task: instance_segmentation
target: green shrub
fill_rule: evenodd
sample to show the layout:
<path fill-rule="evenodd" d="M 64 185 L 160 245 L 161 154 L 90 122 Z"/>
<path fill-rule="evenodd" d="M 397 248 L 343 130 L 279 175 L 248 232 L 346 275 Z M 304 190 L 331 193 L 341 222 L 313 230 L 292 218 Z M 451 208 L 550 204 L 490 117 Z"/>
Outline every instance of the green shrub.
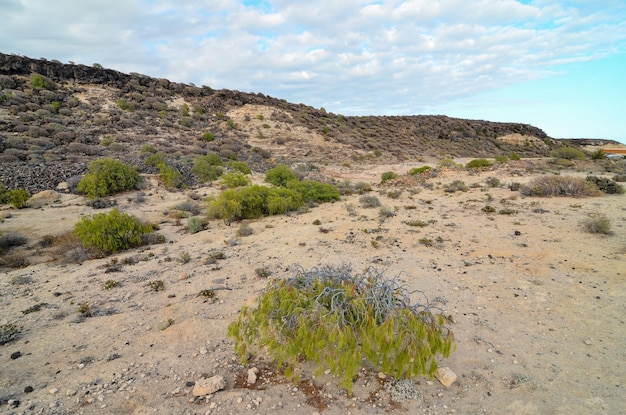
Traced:
<path fill-rule="evenodd" d="M 30 76 L 30 84 L 31 88 L 36 89 L 45 89 L 49 90 L 53 89 L 53 85 L 52 81 L 48 78 L 39 74 L 35 73 Z"/>
<path fill-rule="evenodd" d="M 153 154 L 157 153 L 157 150 L 152 145 L 148 144 L 145 144 L 141 147 L 140 152 L 141 153 L 149 153 Z"/>
<path fill-rule="evenodd" d="M 251 184 L 251 179 L 242 172 L 237 171 L 235 172 L 230 172 L 223 175 L 222 176 L 220 181 L 221 185 L 227 188 L 234 188 L 238 187 L 247 186 Z"/>
<path fill-rule="evenodd" d="M 396 179 L 398 176 L 397 174 L 391 171 L 386 171 L 388 172 L 383 172 L 381 175 L 381 183 L 384 183 L 390 180 Z"/>
<path fill-rule="evenodd" d="M 503 155 L 496 155 L 495 157 L 495 161 L 500 164 L 505 163 L 508 161 L 508 157 Z"/>
<path fill-rule="evenodd" d="M 114 159 L 99 159 L 91 162 L 89 166 L 89 171 L 81 180 L 76 187 L 78 191 L 85 194 L 92 199 L 109 195 L 120 191 L 137 189 L 140 181 L 140 176 L 136 169 Z"/>
<path fill-rule="evenodd" d="M 487 167 L 491 165 L 490 161 L 486 159 L 482 158 L 479 159 L 476 159 L 472 160 L 466 164 L 467 169 L 468 168 L 478 168 Z"/>
<path fill-rule="evenodd" d="M 519 154 L 514 152 L 509 155 L 509 159 L 515 161 L 519 161 L 521 158 Z"/>
<path fill-rule="evenodd" d="M 410 175 L 415 176 L 432 169 L 430 166 L 421 166 L 423 167 L 416 168 L 412 168 L 409 172 Z"/>
<path fill-rule="evenodd" d="M 459 166 L 454 160 L 449 158 L 445 158 L 440 160 L 437 165 L 438 168 L 455 168 Z"/>
<path fill-rule="evenodd" d="M 582 160 L 586 158 L 585 153 L 581 150 L 577 148 L 571 147 L 564 147 L 555 149 L 550 152 L 550 156 L 558 159 L 575 160 Z"/>
<path fill-rule="evenodd" d="M 307 202 L 323 203 L 340 200 L 339 190 L 334 186 L 330 184 L 311 180 L 305 180 L 303 181 L 292 181 L 287 183 L 287 188 L 296 192 L 301 195 L 302 201 Z"/>
<path fill-rule="evenodd" d="M 229 167 L 235 171 L 238 171 L 245 174 L 252 174 L 252 172 L 250 168 L 246 162 L 236 161 L 232 160 L 227 163 L 228 167 Z"/>
<path fill-rule="evenodd" d="M 206 142 L 211 142 L 215 140 L 215 136 L 213 133 L 209 132 L 205 132 L 201 137 L 202 140 Z"/>
<path fill-rule="evenodd" d="M 180 189 L 186 187 L 185 179 L 180 171 L 176 167 L 169 165 L 165 163 L 161 163 L 156 166 L 159 170 L 159 176 L 164 185 L 169 189 Z"/>
<path fill-rule="evenodd" d="M 438 367 L 436 356 L 448 357 L 453 348 L 453 335 L 445 325 L 445 317 L 432 313 L 429 304 L 412 304 L 409 291 L 394 279 L 386 279 L 371 267 L 362 275 L 353 276 L 348 268 L 327 266 L 309 271 L 300 270 L 292 278 L 272 281 L 258 299 L 256 308 L 243 307 L 237 321 L 229 324 L 228 333 L 235 341 L 235 350 L 243 361 L 247 362 L 250 350 L 266 348 L 278 367 L 286 367 L 287 376 L 294 377 L 296 366 L 303 361 L 316 362 L 318 375 L 327 369 L 340 378 L 341 385 L 351 392 L 354 379 L 364 364 L 376 371 L 381 371 L 398 379 L 422 375 L 432 376 Z"/>
<path fill-rule="evenodd" d="M 606 155 L 602 149 L 598 149 L 590 154 L 590 158 L 594 160 L 601 160 L 606 159 Z"/>
<path fill-rule="evenodd" d="M 552 176 L 542 176 L 532 179 L 528 184 L 520 186 L 520 191 L 523 195 L 530 196 L 570 196 L 574 197 L 599 196 L 601 193 L 596 185 L 581 178 L 554 175 Z"/>
<path fill-rule="evenodd" d="M 206 154 L 208 155 L 195 157 L 193 161 L 192 173 L 196 175 L 201 182 L 210 182 L 215 180 L 221 176 L 224 172 L 222 159 L 215 153 Z"/>
<path fill-rule="evenodd" d="M 120 98 L 115 101 L 116 104 L 120 109 L 131 112 L 135 110 L 135 105 L 132 103 L 123 98 Z"/>
<path fill-rule="evenodd" d="M 165 154 L 162 152 L 150 152 L 151 154 L 147 157 L 144 159 L 144 163 L 149 166 L 157 167 L 158 165 L 166 163 Z"/>
<path fill-rule="evenodd" d="M 610 220 L 606 215 L 602 214 L 593 214 L 590 218 L 586 219 L 583 223 L 584 228 L 587 232 L 595 234 L 604 234 L 608 235 L 612 234 L 611 229 L 611 224 Z"/>
<path fill-rule="evenodd" d="M 207 222 L 206 218 L 202 217 L 194 216 L 196 217 L 191 217 L 187 219 L 187 229 L 189 233 L 193 234 L 197 233 L 206 229 L 207 223 Z"/>
<path fill-rule="evenodd" d="M 275 167 L 267 172 L 265 176 L 265 181 L 276 186 L 286 187 L 288 182 L 293 181 L 299 181 L 299 178 L 293 170 L 289 166 L 282 164 Z"/>
<path fill-rule="evenodd" d="M 84 246 L 88 248 L 94 247 L 106 253 L 111 253 L 127 249 L 138 246 L 142 244 L 144 235 L 148 234 L 154 230 L 151 225 L 145 224 L 135 217 L 128 214 L 119 212 L 116 208 L 109 212 L 97 214 L 89 217 L 84 217 L 74 225 L 74 231 Z"/>
<path fill-rule="evenodd" d="M 25 190 L 21 189 L 5 190 L 4 186 L 0 185 L 0 204 L 8 204 L 12 205 L 16 209 L 21 209 L 25 207 L 28 200 L 31 196 L 31 194 Z"/>
<path fill-rule="evenodd" d="M 493 188 L 497 188 L 501 186 L 501 180 L 496 177 L 490 177 L 486 179 L 485 183 L 486 183 L 488 187 Z"/>

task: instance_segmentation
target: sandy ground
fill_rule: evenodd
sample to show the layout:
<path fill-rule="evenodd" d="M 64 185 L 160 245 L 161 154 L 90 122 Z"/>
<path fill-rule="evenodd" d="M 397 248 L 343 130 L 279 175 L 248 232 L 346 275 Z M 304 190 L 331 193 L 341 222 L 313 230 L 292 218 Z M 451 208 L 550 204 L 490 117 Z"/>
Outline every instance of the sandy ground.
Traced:
<path fill-rule="evenodd" d="M 378 185 L 381 171 L 406 172 L 410 166 L 326 167 L 324 171 L 340 180 L 369 181 L 383 206 L 397 214 L 381 222 L 378 208 L 362 208 L 357 195 L 343 197 L 341 201 L 312 208 L 308 213 L 263 218 L 249 223 L 255 233 L 244 237 L 237 236 L 238 225 L 212 221 L 207 230 L 192 235 L 168 212 L 191 193 L 170 193 L 155 185 L 145 190 L 145 201 L 138 203 L 134 194 L 117 195 L 118 208 L 159 224 L 168 242 L 76 264 L 52 260 L 36 246 L 43 236 L 69 231 L 80 216 L 98 212 L 86 206 L 83 197 L 48 193 L 39 208 L 5 212 L 0 232 L 14 231 L 29 237 L 32 266 L 0 272 L 0 324 L 14 323 L 22 330 L 18 338 L 0 347 L 0 412 L 14 414 L 349 414 L 615 414 L 625 411 L 626 324 L 624 310 L 626 303 L 626 195 L 590 198 L 529 198 L 506 188 L 510 182 L 526 183 L 535 175 L 553 173 L 513 166 L 479 173 L 451 170 L 429 180 L 432 189 L 421 186 L 390 187 Z M 353 395 L 347 396 L 331 376 L 312 377 L 309 365 L 302 365 L 304 383 L 297 385 L 281 378 L 261 355 L 244 368 L 237 359 L 226 330 L 243 305 L 252 305 L 268 281 L 256 275 L 255 269 L 266 267 L 274 278 L 290 277 L 299 265 L 306 269 L 327 264 L 349 264 L 356 273 L 372 265 L 389 277 L 398 276 L 408 288 L 423 290 L 431 301 L 455 321 L 450 326 L 456 337 L 456 351 L 439 365 L 450 368 L 459 378 L 448 388 L 431 378 L 412 379 L 411 387 L 420 395 L 402 402 L 393 401 L 383 379 L 366 369 L 358 376 Z M 217 375 L 225 377 L 226 388 L 209 396 L 192 397 L 193 383 Z M 611 218 L 612 235 L 586 234 L 581 222 L 599 212 Z M 237 381 L 250 366 L 260 368 L 258 383 L 242 389 Z M 461 179 L 470 187 L 467 192 L 445 193 L 443 185 Z M 485 205 L 518 212 L 513 214 L 484 213 Z M 147 283 L 162 279 L 166 290 L 153 292 Z M 484 180 L 496 176 L 503 186 L 489 189 Z M 217 300 L 197 296 L 204 289 L 214 289 Z M 78 306 L 88 302 L 91 316 L 80 316 Z M 120 284 L 109 290 L 102 289 L 104 281 L 113 279 Z M 206 196 L 217 188 L 194 189 L 195 195 Z M 408 226 L 410 220 L 430 222 L 426 227 Z M 30 307 L 44 303 L 38 311 L 26 312 Z M 396 188 L 402 190 L 399 196 L 389 193 Z M 587 172 L 562 172 L 581 176 Z"/>

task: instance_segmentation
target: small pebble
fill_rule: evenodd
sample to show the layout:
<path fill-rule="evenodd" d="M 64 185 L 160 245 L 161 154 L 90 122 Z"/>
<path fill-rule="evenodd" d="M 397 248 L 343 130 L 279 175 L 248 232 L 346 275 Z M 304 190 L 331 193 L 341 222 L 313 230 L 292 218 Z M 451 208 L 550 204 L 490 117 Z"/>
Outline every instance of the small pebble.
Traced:
<path fill-rule="evenodd" d="M 24 388 L 24 393 L 29 393 L 33 392 L 34 388 L 33 387 L 29 385 Z"/>
<path fill-rule="evenodd" d="M 48 390 L 48 393 L 52 395 L 54 395 L 60 391 L 56 388 L 52 388 Z"/>
<path fill-rule="evenodd" d="M 10 358 L 14 360 L 17 359 L 22 356 L 21 352 L 19 351 L 17 351 L 13 353 L 10 356 Z"/>

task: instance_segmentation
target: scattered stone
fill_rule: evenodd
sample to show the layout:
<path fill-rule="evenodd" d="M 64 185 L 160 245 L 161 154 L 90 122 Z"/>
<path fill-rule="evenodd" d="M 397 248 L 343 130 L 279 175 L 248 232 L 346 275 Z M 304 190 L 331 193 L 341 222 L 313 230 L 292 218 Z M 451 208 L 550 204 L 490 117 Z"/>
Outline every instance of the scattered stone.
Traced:
<path fill-rule="evenodd" d="M 247 383 L 251 385 L 255 384 L 257 380 L 257 373 L 259 372 L 258 368 L 254 367 L 247 370 Z"/>
<path fill-rule="evenodd" d="M 590 339 L 585 339 L 584 342 L 585 345 L 590 345 L 592 344 L 592 340 Z"/>
<path fill-rule="evenodd" d="M 29 385 L 24 388 L 24 393 L 29 393 L 33 392 L 34 388 L 33 387 Z"/>
<path fill-rule="evenodd" d="M 7 402 L 9 406 L 15 408 L 19 407 L 19 406 L 21 402 L 17 399 L 11 399 Z"/>
<path fill-rule="evenodd" d="M 435 377 L 439 380 L 441 384 L 447 387 L 451 386 L 456 380 L 457 376 L 450 368 L 446 367 L 442 367 L 437 370 L 435 374 Z"/>
<path fill-rule="evenodd" d="M 187 273 L 182 273 L 178 276 L 178 280 L 181 281 L 187 280 L 189 278 Z"/>
<path fill-rule="evenodd" d="M 22 356 L 21 352 L 19 351 L 12 353 L 10 356 L 11 359 L 13 360 L 17 359 Z"/>
<path fill-rule="evenodd" d="M 74 396 L 78 393 L 77 392 L 76 390 L 71 390 L 71 389 L 66 391 L 66 396 Z"/>
<path fill-rule="evenodd" d="M 192 391 L 192 395 L 195 397 L 198 397 L 212 394 L 220 390 L 224 389 L 225 385 L 225 381 L 224 377 L 218 375 L 210 378 L 201 379 L 196 382 Z"/>
<path fill-rule="evenodd" d="M 168 320 L 160 321 L 161 322 L 157 323 L 156 328 L 161 331 L 166 329 L 171 326 L 174 322 L 172 319 L 166 319 Z"/>
<path fill-rule="evenodd" d="M 59 390 L 56 388 L 52 388 L 48 390 L 48 393 L 52 395 L 53 395 L 57 394 Z"/>
<path fill-rule="evenodd" d="M 386 379 L 387 377 L 387 375 L 385 373 L 381 372 L 379 372 L 377 376 L 378 376 L 379 379 Z"/>
<path fill-rule="evenodd" d="M 185 383 L 185 387 L 193 387 L 195 385 L 195 381 L 191 380 L 193 381 L 186 381 Z"/>

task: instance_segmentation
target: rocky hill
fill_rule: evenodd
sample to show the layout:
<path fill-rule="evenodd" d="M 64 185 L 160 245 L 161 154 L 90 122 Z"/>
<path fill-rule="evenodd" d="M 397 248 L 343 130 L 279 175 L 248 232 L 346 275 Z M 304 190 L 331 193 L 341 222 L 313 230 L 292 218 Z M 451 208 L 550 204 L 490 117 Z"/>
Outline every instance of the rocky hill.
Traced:
<path fill-rule="evenodd" d="M 187 181 L 192 182 L 191 157 L 214 152 L 223 158 L 245 161 L 255 170 L 263 171 L 278 162 L 340 163 L 385 163 L 428 157 L 475 157 L 505 155 L 515 152 L 524 157 L 546 156 L 551 149 L 565 144 L 547 136 L 542 130 L 531 125 L 459 119 L 442 116 L 345 116 L 264 95 L 178 83 L 134 73 L 126 74 L 95 65 L 91 67 L 0 53 L 0 181 L 8 188 L 25 188 L 31 192 L 56 187 L 59 182 L 68 180 L 85 172 L 90 160 L 102 157 L 115 157 L 133 164 L 143 173 L 154 169 L 144 163 L 144 158 L 155 151 L 164 152 L 169 162 L 184 173 Z"/>

